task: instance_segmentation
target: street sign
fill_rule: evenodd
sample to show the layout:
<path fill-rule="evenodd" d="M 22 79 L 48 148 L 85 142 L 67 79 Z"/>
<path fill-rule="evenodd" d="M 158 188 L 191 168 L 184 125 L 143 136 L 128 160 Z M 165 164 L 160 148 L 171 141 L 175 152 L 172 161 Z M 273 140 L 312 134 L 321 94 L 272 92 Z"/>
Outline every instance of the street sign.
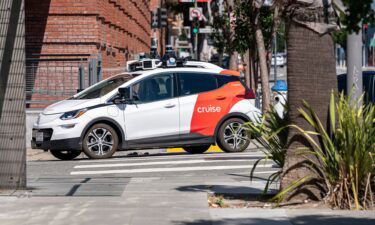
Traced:
<path fill-rule="evenodd" d="M 200 22 L 203 18 L 203 12 L 201 7 L 190 7 L 189 12 L 189 18 L 191 22 L 192 20 L 193 22 L 194 18 L 198 18 L 198 19 Z"/>
<path fill-rule="evenodd" d="M 201 28 L 199 29 L 199 33 L 203 33 L 208 34 L 209 33 L 213 33 L 213 30 L 211 26 L 207 26 L 203 28 Z"/>

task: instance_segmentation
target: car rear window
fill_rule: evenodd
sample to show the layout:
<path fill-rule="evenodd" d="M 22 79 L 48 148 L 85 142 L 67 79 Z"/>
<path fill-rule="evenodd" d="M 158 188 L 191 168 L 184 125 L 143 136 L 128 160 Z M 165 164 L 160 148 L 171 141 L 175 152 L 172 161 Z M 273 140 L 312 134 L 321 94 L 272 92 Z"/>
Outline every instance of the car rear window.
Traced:
<path fill-rule="evenodd" d="M 228 83 L 232 82 L 239 81 L 239 77 L 233 76 L 219 75 L 214 76 L 216 77 L 218 85 L 218 89 L 219 88 Z"/>
<path fill-rule="evenodd" d="M 180 95 L 183 96 L 205 92 L 217 89 L 217 81 L 213 75 L 212 74 L 200 73 L 192 73 L 189 72 L 185 73 L 180 73 L 179 76 L 179 80 L 180 84 L 179 87 L 180 91 Z"/>

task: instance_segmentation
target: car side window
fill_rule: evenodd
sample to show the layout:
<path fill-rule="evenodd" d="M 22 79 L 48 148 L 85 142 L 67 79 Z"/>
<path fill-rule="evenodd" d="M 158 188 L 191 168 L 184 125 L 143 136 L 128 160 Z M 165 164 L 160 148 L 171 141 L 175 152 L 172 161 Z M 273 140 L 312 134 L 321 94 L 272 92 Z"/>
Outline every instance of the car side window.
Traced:
<path fill-rule="evenodd" d="M 168 99 L 173 97 L 173 84 L 172 86 L 173 79 L 172 74 L 159 74 L 146 79 L 142 80 L 135 84 L 131 88 L 131 94 L 133 99 L 135 103 L 145 103 L 163 100 Z"/>
<path fill-rule="evenodd" d="M 201 73 L 192 73 L 189 72 L 185 73 L 180 73 L 179 76 L 179 85 L 180 95 L 183 96 L 205 92 L 213 90 L 218 88 L 216 79 L 213 75 L 209 74 Z"/>

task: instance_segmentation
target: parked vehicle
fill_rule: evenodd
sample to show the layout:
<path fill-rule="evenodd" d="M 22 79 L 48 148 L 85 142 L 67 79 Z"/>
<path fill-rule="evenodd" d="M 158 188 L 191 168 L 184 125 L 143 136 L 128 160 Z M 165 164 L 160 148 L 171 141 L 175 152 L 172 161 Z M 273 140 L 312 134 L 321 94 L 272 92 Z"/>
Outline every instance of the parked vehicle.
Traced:
<path fill-rule="evenodd" d="M 246 149 L 250 142 L 242 125 L 248 121 L 257 121 L 261 112 L 254 106 L 255 98 L 253 91 L 245 88 L 239 78 L 239 73 L 218 68 L 203 68 L 177 67 L 175 68 L 160 68 L 141 71 L 140 75 L 126 82 L 126 73 L 117 75 L 96 84 L 66 100 L 61 101 L 46 108 L 40 115 L 33 129 L 32 144 L 33 148 L 48 150 L 57 158 L 66 160 L 75 159 L 82 151 L 90 158 L 101 159 L 110 157 L 118 150 L 154 148 L 183 147 L 188 153 L 203 153 L 212 145 L 216 144 L 226 152 L 240 152 Z"/>
<path fill-rule="evenodd" d="M 363 84 L 363 91 L 365 92 L 364 101 L 366 104 L 371 103 L 375 104 L 375 71 L 373 70 L 369 70 L 367 71 L 363 71 L 363 76 L 362 80 Z M 342 90 L 346 94 L 348 94 L 347 85 L 347 74 L 340 74 L 342 75 L 338 75 L 337 80 L 338 78 L 338 89 L 341 93 Z"/>

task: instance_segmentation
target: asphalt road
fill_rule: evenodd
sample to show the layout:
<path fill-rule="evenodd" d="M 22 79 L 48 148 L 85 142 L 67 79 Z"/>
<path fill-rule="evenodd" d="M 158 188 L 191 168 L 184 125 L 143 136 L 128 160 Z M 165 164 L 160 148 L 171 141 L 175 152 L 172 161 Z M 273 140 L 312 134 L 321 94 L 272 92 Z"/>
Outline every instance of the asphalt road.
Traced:
<path fill-rule="evenodd" d="M 130 181 L 135 178 L 138 180 L 146 179 L 171 180 L 178 182 L 178 180 L 203 180 L 207 182 L 249 182 L 249 173 L 256 160 L 264 156 L 261 152 L 253 149 L 240 153 L 209 153 L 194 155 L 186 153 L 160 153 L 160 151 L 153 152 L 153 150 L 147 151 L 135 156 L 129 156 L 123 153 L 118 154 L 114 158 L 102 160 L 93 160 L 82 157 L 76 160 L 67 161 L 55 160 L 46 160 L 28 161 L 27 165 L 28 185 L 31 195 L 38 196 L 120 196 L 124 192 L 125 188 Z M 268 161 L 259 165 L 256 171 L 256 180 L 262 180 L 278 169 L 274 167 L 273 162 Z"/>

